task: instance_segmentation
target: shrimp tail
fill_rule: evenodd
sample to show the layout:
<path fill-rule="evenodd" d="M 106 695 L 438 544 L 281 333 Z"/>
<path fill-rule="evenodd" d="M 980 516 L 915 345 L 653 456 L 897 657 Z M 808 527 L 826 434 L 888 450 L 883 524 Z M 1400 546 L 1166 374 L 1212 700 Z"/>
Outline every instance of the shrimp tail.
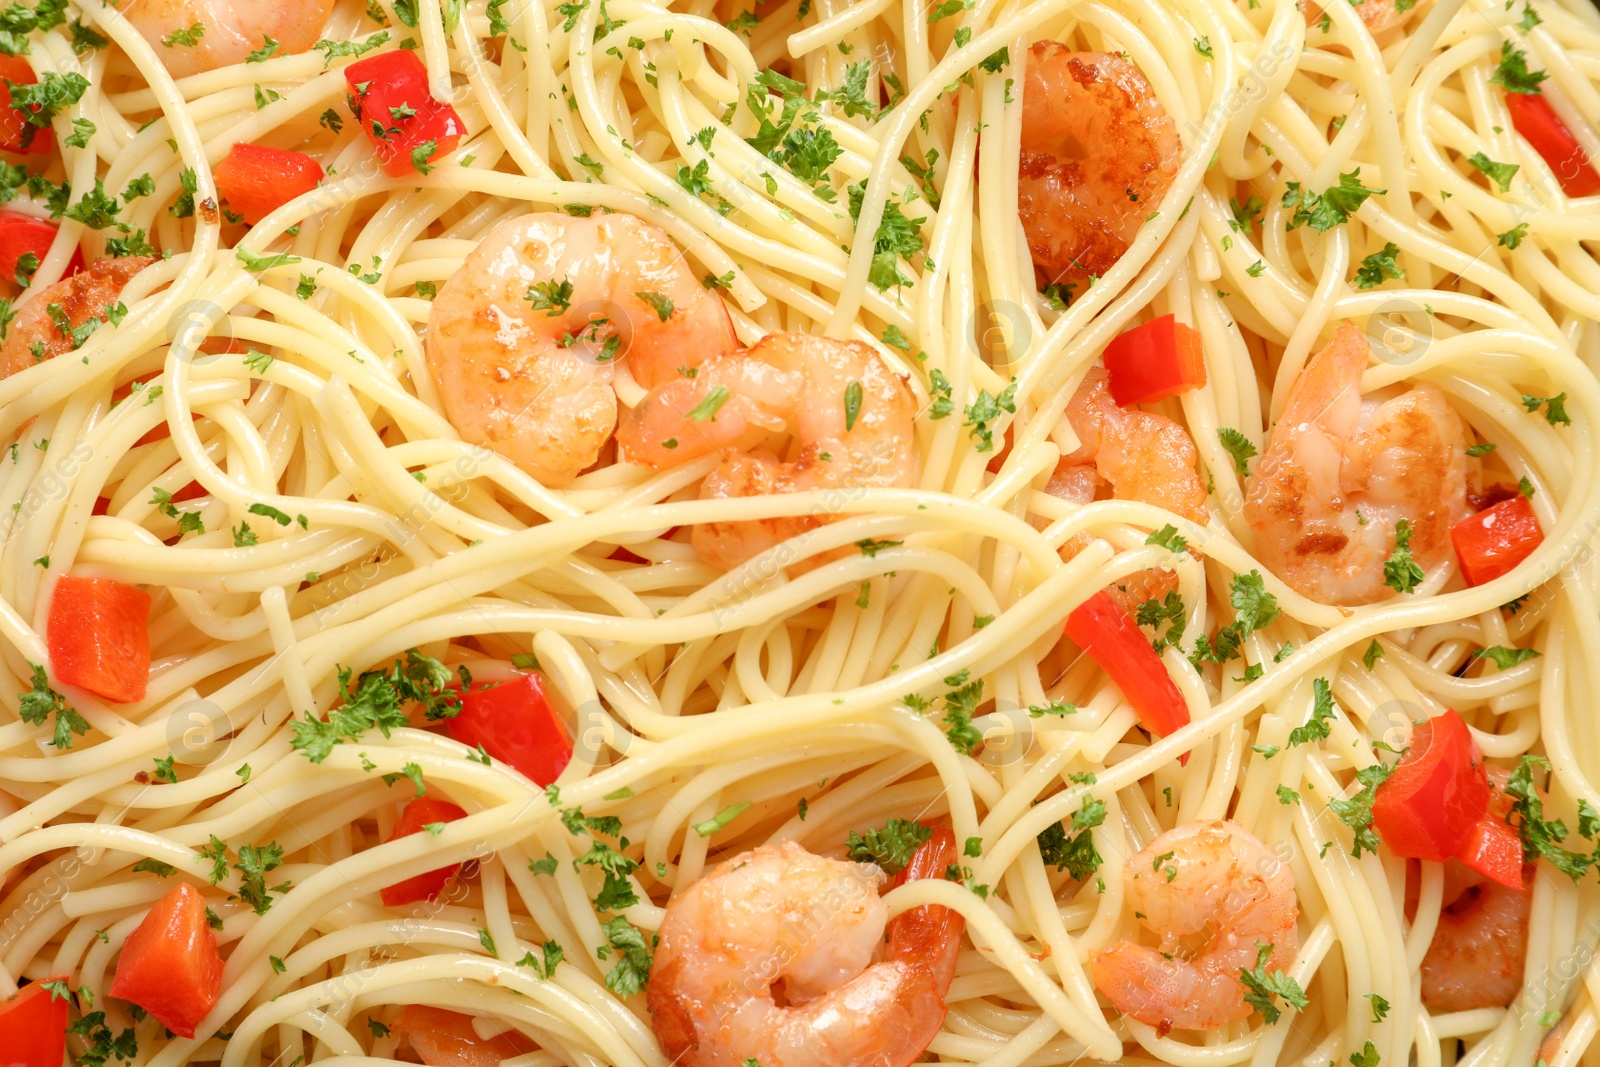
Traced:
<path fill-rule="evenodd" d="M 890 921 L 887 927 L 888 941 L 886 961 L 907 960 L 928 970 L 939 988 L 946 988 L 954 977 L 965 920 L 959 913 L 944 907 L 927 905 L 912 909 Z M 912 859 L 891 883 L 894 888 L 916 879 L 946 877 L 945 871 L 958 860 L 953 831 L 947 827 L 936 827 L 930 837 L 913 855 Z M 939 1015 L 942 1020 L 944 1012 L 941 997 Z"/>

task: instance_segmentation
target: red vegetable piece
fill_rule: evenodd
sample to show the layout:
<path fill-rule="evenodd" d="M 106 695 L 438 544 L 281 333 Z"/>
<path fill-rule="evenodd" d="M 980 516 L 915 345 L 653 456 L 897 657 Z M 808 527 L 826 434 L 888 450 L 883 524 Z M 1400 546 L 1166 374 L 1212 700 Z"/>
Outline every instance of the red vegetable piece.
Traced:
<path fill-rule="evenodd" d="M 372 56 L 351 64 L 344 69 L 354 115 L 368 137 L 386 174 L 399 178 L 423 169 L 415 165 L 412 153 L 432 141 L 435 147 L 427 154 L 427 162 L 451 151 L 467 131 L 456 109 L 430 95 L 424 63 L 412 50 L 400 50 Z"/>
<path fill-rule="evenodd" d="M 54 241 L 59 229 L 55 224 L 16 212 L 0 211 L 0 282 L 15 282 L 19 260 L 29 252 L 42 262 Z M 75 274 L 83 265 L 81 250 L 75 249 L 63 276 Z"/>
<path fill-rule="evenodd" d="M 506 682 L 486 688 L 475 688 L 462 693 L 460 714 L 446 721 L 450 736 L 468 746 L 481 746 L 491 757 L 516 769 L 541 787 L 554 782 L 571 758 L 573 747 L 566 723 L 547 697 L 540 673 L 528 673 Z"/>
<path fill-rule="evenodd" d="M 186 883 L 179 883 L 156 903 L 123 945 L 110 994 L 139 1005 L 175 1034 L 192 1039 L 198 1025 L 216 1004 L 221 988 L 223 965 L 212 930 L 207 921 L 203 896 Z"/>
<path fill-rule="evenodd" d="M 1524 850 L 1518 832 L 1500 817 L 1490 813 L 1483 816 L 1473 825 L 1465 843 L 1456 855 L 1457 859 L 1469 868 L 1489 879 L 1513 889 L 1523 889 Z"/>
<path fill-rule="evenodd" d="M 1375 825 L 1383 840 L 1397 856 L 1441 862 L 1459 852 L 1485 811 L 1489 797 L 1488 778 L 1467 726 L 1457 713 L 1451 710 L 1415 726 L 1411 745 L 1387 779 L 1377 787 L 1372 807 Z"/>
<path fill-rule="evenodd" d="M 472 1016 L 430 1006 L 413 1004 L 406 1007 L 391 1028 L 395 1034 L 409 1041 L 412 1048 L 428 1067 L 498 1067 L 501 1060 L 535 1051 L 537 1047 L 520 1033 L 508 1031 L 489 1038 L 479 1037 L 472 1024 Z"/>
<path fill-rule="evenodd" d="M 4 103 L 0 107 L 0 151 L 31 155 L 47 154 L 53 150 L 54 138 L 51 128 L 31 125 L 28 121 L 28 113 L 10 106 L 12 98 L 10 84 L 3 87 Z M 28 61 L 20 56 L 0 54 L 0 79 L 19 85 L 37 84 L 38 78 Z"/>
<path fill-rule="evenodd" d="M 51 663 L 57 678 L 64 684 L 79 687 L 115 703 L 133 703 L 145 697 L 151 659 L 147 623 L 151 600 L 141 589 L 108 579 L 66 576 L 58 580 L 50 610 L 47 632 Z"/>
<path fill-rule="evenodd" d="M 1482 585 L 1510 572 L 1542 543 L 1543 537 L 1538 521 L 1527 499 L 1520 494 L 1475 514 L 1452 527 L 1451 536 L 1465 581 L 1472 586 Z"/>
<path fill-rule="evenodd" d="M 0 1053 L 0 1067 L 61 1067 L 65 1050 L 65 1030 L 69 1020 L 69 1001 L 64 997 L 58 997 L 45 987 L 45 982 L 65 982 L 66 978 L 53 978 L 32 983 L 5 1001 L 0 1001 L 0 1034 L 4 1038 Z"/>
<path fill-rule="evenodd" d="M 1168 314 L 1122 333 L 1107 346 L 1103 358 L 1109 377 L 1108 386 L 1114 400 L 1120 406 L 1162 400 L 1205 385 L 1207 379 L 1200 337 L 1194 329 L 1176 322 L 1175 315 Z"/>
<path fill-rule="evenodd" d="M 241 143 L 234 145 L 227 156 L 213 170 L 218 191 L 231 210 L 248 224 L 254 225 L 276 208 L 315 188 L 324 177 L 323 167 L 306 153 Z"/>
<path fill-rule="evenodd" d="M 1588 196 L 1600 192 L 1600 173 L 1569 129 L 1540 94 L 1507 93 L 1506 103 L 1514 128 L 1539 154 L 1551 168 L 1568 197 Z"/>
<path fill-rule="evenodd" d="M 407 805 L 387 840 L 391 841 L 420 832 L 429 824 L 454 821 L 466 817 L 466 811 L 454 804 L 423 795 Z M 459 863 L 410 877 L 380 890 L 381 899 L 386 906 L 395 907 L 437 897 L 449 879 L 460 867 Z"/>
<path fill-rule="evenodd" d="M 1065 634 L 1111 677 L 1138 715 L 1141 725 L 1157 736 L 1164 736 L 1191 721 L 1187 706 L 1157 653 L 1132 618 L 1119 608 L 1107 593 L 1099 591 L 1072 611 L 1066 623 Z"/>

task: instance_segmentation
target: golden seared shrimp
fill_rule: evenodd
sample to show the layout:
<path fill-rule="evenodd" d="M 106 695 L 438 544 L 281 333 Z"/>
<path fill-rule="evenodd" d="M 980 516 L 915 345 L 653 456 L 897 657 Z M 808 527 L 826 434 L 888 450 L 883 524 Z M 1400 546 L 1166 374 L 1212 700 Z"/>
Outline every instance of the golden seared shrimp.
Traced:
<path fill-rule="evenodd" d="M 1463 422 L 1438 387 L 1426 383 L 1386 399 L 1363 399 L 1358 383 L 1371 353 L 1362 330 L 1347 322 L 1338 328 L 1329 344 L 1312 357 L 1291 387 L 1285 411 L 1271 432 L 1267 448 L 1248 481 L 1244 515 L 1255 533 L 1257 555 L 1279 577 L 1304 596 L 1330 604 L 1357 605 L 1388 598 L 1384 563 L 1396 549 L 1399 522 L 1408 522 L 1410 556 L 1425 570 L 1445 559 L 1450 550 L 1449 527 L 1471 513 L 1467 490 L 1477 482 L 1478 462 L 1466 454 L 1468 440 Z"/>
<path fill-rule="evenodd" d="M 616 398 L 611 383 L 616 366 L 625 360 L 634 378 L 647 387 L 738 346 L 725 307 L 694 278 L 680 252 L 663 231 L 625 213 L 578 218 L 559 213 L 533 213 L 503 222 L 485 237 L 440 290 L 430 310 L 426 354 L 447 415 L 464 440 L 493 448 L 548 485 L 563 485 L 595 462 L 616 426 Z"/>
<path fill-rule="evenodd" d="M 622 421 L 617 434 L 624 458 L 661 470 L 721 450 L 725 460 L 703 481 L 701 498 L 768 495 L 851 486 L 909 486 L 914 480 L 913 420 L 917 404 L 910 386 L 866 344 L 791 333 L 771 334 L 749 349 L 702 363 L 691 378 L 681 375 L 654 388 Z M 691 542 L 705 561 L 726 570 L 797 534 L 830 521 L 829 516 L 809 516 L 696 525 Z M 760 446 L 772 433 L 791 432 L 793 442 L 785 459 Z"/>
<path fill-rule="evenodd" d="M 1127 862 L 1124 877 L 1129 906 L 1146 928 L 1161 935 L 1159 949 L 1123 940 L 1091 958 L 1092 977 L 1098 990 L 1123 1012 L 1165 1033 L 1173 1029 L 1207 1029 L 1249 1016 L 1254 1009 L 1244 1001 L 1245 986 L 1239 981 L 1240 970 L 1253 971 L 1258 965 L 1258 943 L 1273 946 L 1265 965 L 1270 972 L 1291 967 L 1297 952 L 1297 898 L 1291 871 L 1257 838 L 1234 822 L 1204 821 L 1183 825 L 1158 836 Z"/>
<path fill-rule="evenodd" d="M 1080 295 L 1091 277 L 1104 275 L 1123 255 L 1150 214 L 1155 211 L 1174 178 L 1181 149 L 1175 125 L 1136 66 L 1115 54 L 1073 51 L 1056 41 L 1039 41 L 1029 49 L 1024 93 L 1017 204 L 1040 286 L 1056 283 L 1072 285 Z"/>
<path fill-rule="evenodd" d="M 1197 473 L 1198 451 L 1185 428 L 1162 415 L 1118 406 L 1110 394 L 1105 369 L 1092 367 L 1066 408 L 1066 417 L 1081 443 L 1077 450 L 1061 458 L 1046 487 L 1047 493 L 1081 505 L 1093 501 L 1101 484 L 1109 484 L 1113 498 L 1154 504 L 1204 526 L 1209 521 L 1204 484 Z M 1171 571 L 1152 569 L 1133 575 L 1106 590 L 1130 613 L 1144 600 L 1162 598 L 1177 582 Z M 1089 540 L 1084 535 L 1063 547 L 1070 555 L 1082 548 Z"/>
<path fill-rule="evenodd" d="M 124 287 L 131 278 L 156 260 L 149 257 L 97 258 L 81 271 L 49 286 L 34 296 L 17 314 L 0 346 L 0 378 L 7 377 L 76 347 L 72 337 L 61 329 L 49 310 L 54 307 L 58 316 L 64 314 L 69 329 L 74 330 L 91 320 L 108 321 L 107 309 L 115 306 Z"/>
<path fill-rule="evenodd" d="M 1453 859 L 1445 862 L 1444 904 L 1434 936 L 1421 964 L 1423 1002 L 1436 1013 L 1508 1006 L 1520 991 L 1524 977 L 1532 894 L 1531 888 L 1515 889 L 1490 881 Z M 1514 800 L 1503 790 L 1511 774 L 1502 767 L 1488 767 L 1491 786 L 1488 814 L 1503 821 L 1510 814 Z M 1524 885 L 1531 885 L 1530 869 L 1524 866 Z"/>
<path fill-rule="evenodd" d="M 277 54 L 292 54 L 306 51 L 316 42 L 333 6 L 333 0 L 118 0 L 116 6 L 147 42 L 175 79 L 244 62 L 248 55 L 264 46 L 268 38 L 280 45 Z"/>
<path fill-rule="evenodd" d="M 937 1034 L 946 1014 L 945 995 L 954 976 L 963 925 L 961 917 L 943 907 L 921 906 L 890 921 L 877 889 L 884 876 L 878 867 L 822 858 L 789 841 L 744 853 L 723 864 L 676 896 L 667 908 L 648 986 L 648 1005 L 663 1054 L 678 1067 L 742 1067 L 752 1060 L 766 1067 L 904 1067 L 917 1059 Z M 945 867 L 957 859 L 952 831 L 936 829 L 899 878 L 942 877 Z"/>

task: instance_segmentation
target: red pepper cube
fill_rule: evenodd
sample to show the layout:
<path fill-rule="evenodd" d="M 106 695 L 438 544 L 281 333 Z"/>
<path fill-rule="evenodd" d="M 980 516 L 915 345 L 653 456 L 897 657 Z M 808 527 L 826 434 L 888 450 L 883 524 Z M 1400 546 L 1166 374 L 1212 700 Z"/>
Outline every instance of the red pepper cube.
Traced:
<path fill-rule="evenodd" d="M 466 812 L 455 804 L 425 796 L 414 800 L 406 806 L 387 840 L 391 841 L 423 831 L 428 825 L 453 821 L 466 817 Z M 459 863 L 410 877 L 380 890 L 381 899 L 386 906 L 395 907 L 424 900 L 435 899 L 451 877 L 460 867 Z"/>
<path fill-rule="evenodd" d="M 506 763 L 542 787 L 553 783 L 570 760 L 574 748 L 565 722 L 546 696 L 541 675 L 531 672 L 491 687 L 470 689 L 462 693 L 460 713 L 446 721 L 450 736 L 468 746 L 481 746 L 492 758 Z"/>
<path fill-rule="evenodd" d="M 108 579 L 75 577 L 68 575 L 57 581 L 48 618 L 47 635 L 51 664 L 59 682 L 86 690 L 115 703 L 131 703 L 145 698 L 151 659 L 147 622 L 151 600 L 143 590 Z"/>
<path fill-rule="evenodd" d="M 66 983 L 65 976 L 34 982 L 0 1004 L 0 1034 L 5 1039 L 0 1054 L 0 1067 L 61 1067 L 65 1049 L 65 1031 L 69 1021 L 69 1000 L 46 987 L 58 982 Z"/>
<path fill-rule="evenodd" d="M 1102 590 L 1073 610 L 1066 623 L 1065 634 L 1106 672 L 1134 709 L 1142 726 L 1157 736 L 1164 736 L 1189 723 L 1190 717 L 1186 704 L 1161 659 L 1137 624 Z"/>
<path fill-rule="evenodd" d="M 1551 168 L 1568 197 L 1580 197 L 1600 193 L 1600 173 L 1571 132 L 1542 95 L 1507 93 L 1506 103 L 1514 128 L 1532 146 Z"/>
<path fill-rule="evenodd" d="M 424 62 L 411 50 L 400 50 L 372 56 L 351 64 L 344 69 L 352 112 L 372 143 L 384 171 L 393 178 L 428 170 L 427 162 L 451 151 L 467 130 L 452 105 L 439 101 L 430 94 Z M 431 142 L 433 146 L 419 167 L 413 154 Z"/>
<path fill-rule="evenodd" d="M 180 883 L 159 900 L 131 934 L 122 948 L 110 994 L 136 1003 L 175 1034 L 192 1039 L 197 1026 L 215 1005 L 220 993 L 223 965 L 214 935 L 206 917 L 204 898 L 187 883 Z"/>
<path fill-rule="evenodd" d="M 1451 528 L 1451 536 L 1464 578 L 1471 587 L 1485 584 L 1510 572 L 1542 543 L 1543 537 L 1538 521 L 1527 499 L 1519 494 L 1461 521 Z"/>
<path fill-rule="evenodd" d="M 276 208 L 317 187 L 325 175 L 320 163 L 304 153 L 237 142 L 225 158 L 217 164 L 213 172 L 218 191 L 230 209 L 248 224 L 254 225 Z"/>
<path fill-rule="evenodd" d="M 1448 709 L 1444 714 L 1416 725 L 1408 750 L 1385 781 L 1377 787 L 1372 807 L 1374 822 L 1382 839 L 1397 856 L 1441 862 L 1459 852 L 1485 811 L 1490 794 L 1486 772 L 1468 727 L 1456 712 Z"/>
<path fill-rule="evenodd" d="M 0 151 L 31 155 L 48 154 L 55 148 L 53 132 L 48 126 L 40 127 L 29 123 L 29 113 L 10 106 L 12 98 L 11 84 L 4 85 L 4 103 L 0 107 Z M 0 80 L 17 85 L 38 84 L 38 77 L 26 59 L 20 56 L 0 54 Z M 39 110 L 36 104 L 31 110 Z"/>
<path fill-rule="evenodd" d="M 1207 380 L 1202 346 L 1198 333 L 1190 327 L 1176 322 L 1175 315 L 1167 314 L 1121 334 L 1107 346 L 1103 358 L 1109 376 L 1108 387 L 1118 406 L 1158 401 L 1204 386 Z"/>
<path fill-rule="evenodd" d="M 1488 812 L 1482 816 L 1472 828 L 1465 843 L 1456 855 L 1457 859 L 1470 869 L 1500 884 L 1513 889 L 1524 889 L 1523 872 L 1525 857 L 1519 833 L 1502 818 Z"/>
<path fill-rule="evenodd" d="M 41 262 L 47 255 L 58 233 L 58 225 L 14 211 L 0 211 L 0 282 L 16 282 L 19 261 L 26 255 L 31 254 Z M 83 267 L 81 250 L 75 250 L 63 275 L 67 277 Z"/>

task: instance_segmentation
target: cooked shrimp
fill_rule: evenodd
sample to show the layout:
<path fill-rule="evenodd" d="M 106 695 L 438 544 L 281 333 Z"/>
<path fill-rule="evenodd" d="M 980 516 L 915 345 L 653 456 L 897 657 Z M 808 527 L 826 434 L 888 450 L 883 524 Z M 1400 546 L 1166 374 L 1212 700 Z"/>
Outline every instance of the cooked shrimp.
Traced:
<path fill-rule="evenodd" d="M 497 1067 L 501 1060 L 538 1050 L 533 1042 L 513 1031 L 486 1038 L 479 1037 L 471 1016 L 430 1006 L 408 1005 L 392 1026 L 392 1032 L 411 1047 L 427 1067 Z"/>
<path fill-rule="evenodd" d="M 108 309 L 115 306 L 123 288 L 132 277 L 155 260 L 149 257 L 97 258 L 83 270 L 49 286 L 33 297 L 17 314 L 0 345 L 0 378 L 7 377 L 77 347 L 69 331 L 76 330 L 93 318 L 104 323 L 108 318 Z M 68 331 L 63 330 L 56 320 L 64 315 Z"/>
<path fill-rule="evenodd" d="M 625 458 L 660 470 L 721 450 L 727 456 L 702 484 L 701 498 L 767 495 L 842 487 L 911 485 L 916 474 L 912 425 L 917 403 L 909 385 L 867 345 L 793 333 L 771 334 L 753 347 L 701 364 L 692 377 L 679 376 L 656 387 L 623 420 L 616 434 Z M 691 540 L 704 561 L 727 570 L 792 536 L 830 521 L 824 514 L 696 525 Z M 785 459 L 760 446 L 771 434 L 792 430 L 792 455 Z"/>
<path fill-rule="evenodd" d="M 1146 928 L 1161 935 L 1159 950 L 1124 940 L 1091 958 L 1094 984 L 1119 1010 L 1166 1033 L 1173 1029 L 1207 1029 L 1251 1015 L 1239 973 L 1257 968 L 1259 943 L 1273 946 L 1265 967 L 1278 971 L 1293 965 L 1298 947 L 1296 923 L 1298 908 L 1292 872 L 1258 839 L 1234 822 L 1204 821 L 1183 825 L 1160 835 L 1128 861 L 1124 875 L 1129 905 Z"/>
<path fill-rule="evenodd" d="M 276 55 L 305 52 L 316 42 L 333 6 L 333 0 L 118 0 L 117 7 L 148 43 L 175 79 L 240 63 L 270 39 L 280 45 Z"/>
<path fill-rule="evenodd" d="M 1045 488 L 1049 494 L 1078 504 L 1092 502 L 1101 483 L 1108 484 L 1114 499 L 1134 500 L 1156 505 L 1204 526 L 1209 521 L 1205 488 L 1197 473 L 1198 451 L 1186 430 L 1166 416 L 1118 406 L 1109 394 L 1106 372 L 1097 366 L 1090 371 L 1067 406 L 1066 417 L 1079 440 L 1079 449 L 1062 457 Z M 1107 591 L 1129 612 L 1145 600 L 1162 598 L 1176 584 L 1176 576 L 1169 571 L 1154 569 L 1130 576 Z M 1083 536 L 1064 546 L 1064 552 L 1074 554 L 1089 540 Z"/>
<path fill-rule="evenodd" d="M 648 987 L 648 1005 L 663 1052 L 677 1067 L 741 1067 L 752 1059 L 765 1067 L 901 1067 L 916 1060 L 940 1030 L 946 1011 L 944 997 L 953 978 L 964 923 L 959 916 L 939 906 L 918 907 L 887 923 L 888 945 L 879 962 L 873 962 L 885 938 L 887 912 L 876 890 L 884 877 L 877 867 L 817 857 L 791 841 L 738 855 L 689 887 L 668 905 Z M 952 832 L 941 828 L 916 852 L 903 877 L 938 877 L 957 856 Z"/>
<path fill-rule="evenodd" d="M 1180 147 L 1174 121 L 1165 112 L 1144 75 L 1133 64 L 1112 53 L 1073 52 L 1059 42 L 1034 42 L 1029 51 L 1024 93 L 1017 204 L 1040 286 L 1063 282 L 1082 292 L 1090 276 L 1103 276 L 1117 262 L 1166 193 L 1176 173 Z"/>
<path fill-rule="evenodd" d="M 1413 3 L 1403 9 L 1393 0 L 1361 0 L 1354 4 L 1355 11 L 1371 34 L 1375 34 L 1408 21 L 1417 5 Z M 1301 0 L 1300 4 L 1307 26 L 1317 25 L 1324 16 L 1324 7 L 1313 0 Z"/>
<path fill-rule="evenodd" d="M 1436 1013 L 1508 1006 L 1521 989 L 1528 941 L 1532 889 L 1513 889 L 1488 880 L 1457 861 L 1445 862 L 1444 904 L 1435 933 L 1422 962 L 1422 1001 Z M 1501 767 L 1488 767 L 1491 789 L 1488 814 L 1504 820 L 1512 810 L 1513 800 L 1503 789 L 1511 773 Z M 1524 883 L 1531 881 L 1524 867 Z"/>
<path fill-rule="evenodd" d="M 634 377 L 646 388 L 737 346 L 725 308 L 697 282 L 666 233 L 627 214 L 601 214 L 581 219 L 558 213 L 533 213 L 503 222 L 485 237 L 440 290 L 430 310 L 426 354 L 447 415 L 465 440 L 490 446 L 548 485 L 563 485 L 597 460 L 616 423 L 616 397 L 611 384 L 616 364 L 625 359 Z"/>
<path fill-rule="evenodd" d="M 1463 422 L 1438 387 L 1426 383 L 1386 400 L 1364 399 L 1357 390 L 1371 350 L 1360 328 L 1346 322 L 1339 327 L 1329 344 L 1313 356 L 1291 387 L 1286 407 L 1248 484 L 1244 515 L 1255 532 L 1258 555 L 1271 570 L 1301 594 L 1330 604 L 1367 604 L 1392 595 L 1385 583 L 1384 564 L 1397 547 L 1397 523 L 1408 521 L 1410 556 L 1425 570 L 1448 557 L 1450 526 L 1470 513 L 1467 491 L 1477 480 L 1477 461 L 1466 454 L 1468 442 Z"/>
<path fill-rule="evenodd" d="M 1459 882 L 1464 884 L 1460 894 L 1441 912 L 1435 934 L 1421 965 L 1423 1002 L 1435 1012 L 1449 1012 L 1510 1005 L 1522 986 L 1528 938 L 1528 926 L 1532 895 L 1530 890 L 1516 890 L 1486 880 L 1460 866 Z M 1453 860 L 1447 866 L 1458 867 Z"/>

